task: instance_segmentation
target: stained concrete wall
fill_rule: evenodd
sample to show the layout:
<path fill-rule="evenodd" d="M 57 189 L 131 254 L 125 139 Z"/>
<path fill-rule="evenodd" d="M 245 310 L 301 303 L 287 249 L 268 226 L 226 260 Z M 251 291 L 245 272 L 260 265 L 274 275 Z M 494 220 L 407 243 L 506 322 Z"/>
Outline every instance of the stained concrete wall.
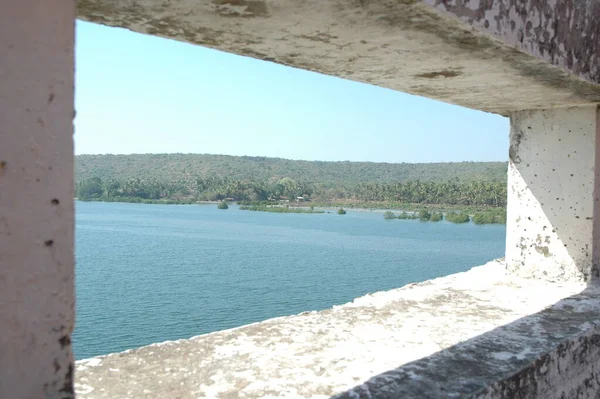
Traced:
<path fill-rule="evenodd" d="M 74 320 L 73 199 L 73 160 L 74 34 L 75 0 L 1 0 L 0 5 L 0 151 L 0 398 L 73 398 L 73 360 L 70 338 Z"/>
<path fill-rule="evenodd" d="M 600 78 L 598 66 L 598 39 L 600 35 L 600 0 L 564 1 L 510 0 L 478 1 L 452 0 L 303 0 L 78 0 L 78 18 L 97 23 L 214 48 L 224 51 L 402 91 L 480 110 L 508 115 L 513 111 L 588 104 L 600 102 Z"/>
<path fill-rule="evenodd" d="M 520 276 L 547 279 L 552 281 L 565 280 L 588 280 L 599 273 L 593 264 L 594 246 L 594 210 L 597 161 L 598 119 L 598 107 L 590 107 L 518 112 L 511 116 L 510 159 L 508 177 L 507 239 L 506 254 L 507 270 Z"/>
<path fill-rule="evenodd" d="M 424 0 L 424 2 L 457 17 L 478 29 L 489 34 L 510 46 L 544 60 L 588 81 L 600 84 L 600 2 L 596 0 L 569 0 L 553 1 L 523 0 L 519 1 L 509 0 L 478 1 L 460 0 Z"/>

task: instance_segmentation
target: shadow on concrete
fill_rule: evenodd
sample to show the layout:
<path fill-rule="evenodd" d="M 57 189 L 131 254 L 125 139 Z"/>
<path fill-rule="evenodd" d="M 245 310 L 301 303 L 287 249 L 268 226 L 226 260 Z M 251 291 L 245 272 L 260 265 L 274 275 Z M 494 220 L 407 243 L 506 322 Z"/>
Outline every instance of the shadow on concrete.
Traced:
<path fill-rule="evenodd" d="M 600 289 L 588 288 L 580 293 L 566 298 L 540 312 L 522 318 L 428 356 L 375 376 L 348 391 L 335 395 L 331 399 L 449 398 L 570 398 L 597 397 L 600 390 L 600 375 L 598 365 L 600 361 Z"/>
<path fill-rule="evenodd" d="M 588 280 L 599 275 L 595 260 L 593 240 L 595 236 L 594 215 L 596 211 L 595 193 L 597 144 L 595 137 L 596 107 L 565 111 L 561 113 L 539 111 L 534 116 L 526 112 L 515 115 L 511 118 L 511 134 L 508 195 L 510 204 L 507 215 L 507 268 L 523 277 L 536 278 L 558 281 L 567 279 Z M 569 119 L 567 124 L 563 119 Z"/>

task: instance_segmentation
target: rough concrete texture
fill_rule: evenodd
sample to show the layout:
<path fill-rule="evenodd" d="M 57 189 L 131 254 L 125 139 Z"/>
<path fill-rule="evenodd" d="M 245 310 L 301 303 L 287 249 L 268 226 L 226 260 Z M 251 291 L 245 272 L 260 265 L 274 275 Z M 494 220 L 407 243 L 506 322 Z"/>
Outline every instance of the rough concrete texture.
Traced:
<path fill-rule="evenodd" d="M 586 281 L 598 276 L 598 268 L 593 261 L 595 247 L 594 212 L 597 165 L 598 111 L 597 106 L 546 111 L 523 111 L 511 115 L 511 136 L 509 156 L 506 260 L 508 270 L 523 277 L 541 278 L 553 281 L 573 279 Z"/>
<path fill-rule="evenodd" d="M 498 38 L 508 45 L 547 61 L 579 76 L 590 82 L 600 83 L 600 1 L 592 0 L 550 0 L 546 1 L 532 0 L 485 0 L 481 1 L 459 0 L 426 0 L 426 3 L 437 7 L 473 26 Z"/>
<path fill-rule="evenodd" d="M 73 197 L 73 145 L 72 141 L 74 106 L 74 32 L 75 2 L 71 0 L 1 0 L 0 5 L 0 153 L 0 398 L 73 398 L 73 361 L 70 338 L 74 320 Z"/>
<path fill-rule="evenodd" d="M 507 115 L 512 111 L 527 109 L 544 109 L 563 106 L 600 102 L 598 29 L 600 25 L 600 0 L 538 1 L 492 0 L 486 1 L 390 0 L 129 0 L 78 0 L 78 16 L 84 20 L 178 40 L 304 69 L 394 89 L 472 108 Z"/>
<path fill-rule="evenodd" d="M 593 397 L 599 392 L 598 371 L 593 365 L 599 361 L 600 291 L 589 289 L 581 282 L 552 283 L 506 276 L 502 262 L 493 262 L 463 273 L 362 297 L 350 303 L 327 310 L 274 319 L 234 329 L 177 341 L 156 344 L 120 353 L 83 360 L 76 363 L 76 389 L 79 398 L 326 398 L 338 394 L 337 398 L 390 398 L 503 397 L 571 398 L 587 386 L 584 397 Z M 505 395 L 522 388 L 523 396 Z"/>

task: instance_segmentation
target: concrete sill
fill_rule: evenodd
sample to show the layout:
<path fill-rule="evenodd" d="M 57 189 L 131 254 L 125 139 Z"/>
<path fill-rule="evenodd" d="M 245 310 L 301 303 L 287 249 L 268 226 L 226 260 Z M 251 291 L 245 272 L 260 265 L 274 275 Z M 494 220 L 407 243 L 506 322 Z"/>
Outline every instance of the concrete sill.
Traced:
<path fill-rule="evenodd" d="M 78 398 L 328 398 L 446 398 L 462 397 L 489 398 L 549 398 L 594 397 L 600 386 L 597 366 L 600 355 L 600 292 L 581 283 L 555 283 L 506 277 L 503 263 L 495 261 L 469 271 L 359 298 L 350 303 L 327 310 L 268 320 L 263 322 L 183 340 L 160 343 L 124 352 L 76 362 L 76 390 Z"/>

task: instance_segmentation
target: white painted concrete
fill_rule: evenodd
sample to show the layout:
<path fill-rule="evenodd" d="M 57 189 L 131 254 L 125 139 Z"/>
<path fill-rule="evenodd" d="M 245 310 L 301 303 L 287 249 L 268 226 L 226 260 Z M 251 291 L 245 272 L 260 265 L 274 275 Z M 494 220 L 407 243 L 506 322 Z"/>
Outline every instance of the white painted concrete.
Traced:
<path fill-rule="evenodd" d="M 596 183 L 597 106 L 590 107 L 518 112 L 511 116 L 511 140 L 508 179 L 507 240 L 506 249 L 507 270 L 523 277 L 546 279 L 551 281 L 570 280 L 588 280 L 596 273 L 593 269 L 594 233 L 594 192 Z"/>
<path fill-rule="evenodd" d="M 70 398 L 74 396 L 72 387 L 73 371 L 70 337 L 74 322 L 73 199 L 73 166 L 74 30 L 75 0 L 1 0 L 0 5 L 0 309 L 0 398 Z"/>

